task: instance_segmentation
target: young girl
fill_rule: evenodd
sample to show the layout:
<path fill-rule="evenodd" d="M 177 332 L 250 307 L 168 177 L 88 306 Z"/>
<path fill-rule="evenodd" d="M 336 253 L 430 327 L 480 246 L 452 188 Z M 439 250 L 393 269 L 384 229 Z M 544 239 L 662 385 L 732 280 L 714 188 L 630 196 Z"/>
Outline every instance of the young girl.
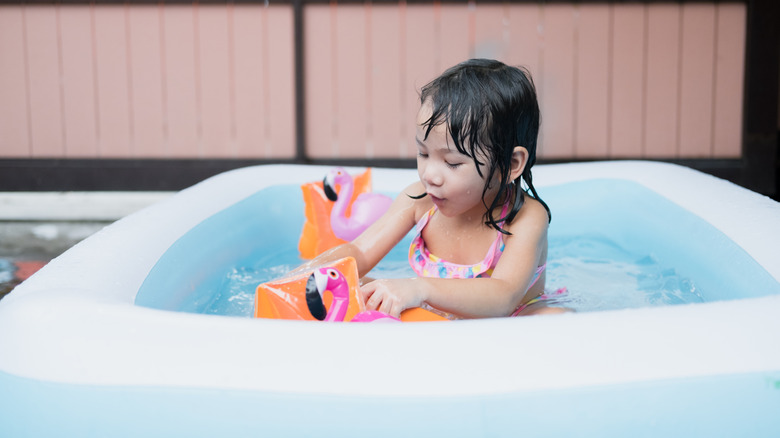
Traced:
<path fill-rule="evenodd" d="M 360 286 L 368 309 L 381 311 L 396 317 L 405 309 L 422 306 L 435 309 L 455 317 L 470 318 L 536 314 L 564 311 L 545 306 L 544 294 L 549 208 L 538 196 L 532 184 L 531 168 L 534 164 L 540 117 L 534 84 L 526 71 L 492 60 L 472 59 L 451 68 L 422 88 L 415 141 L 418 149 L 417 166 L 420 180 L 406 188 L 395 200 L 387 213 L 353 241 L 327 251 L 299 269 L 310 268 L 347 256 L 355 257 L 361 277 L 368 272 L 416 225 L 417 234 L 410 248 L 410 264 L 419 277 L 408 279 L 376 279 Z M 519 188 L 524 180 L 530 194 Z"/>

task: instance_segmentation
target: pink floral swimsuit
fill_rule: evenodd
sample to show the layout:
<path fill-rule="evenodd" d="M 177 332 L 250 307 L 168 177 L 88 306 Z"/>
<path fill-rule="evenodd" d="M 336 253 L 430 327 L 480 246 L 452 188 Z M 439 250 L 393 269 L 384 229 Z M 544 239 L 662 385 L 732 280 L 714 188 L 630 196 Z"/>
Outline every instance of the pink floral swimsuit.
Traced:
<path fill-rule="evenodd" d="M 421 277 L 456 278 L 482 278 L 491 276 L 505 247 L 502 233 L 496 230 L 497 236 L 482 261 L 472 265 L 464 265 L 448 262 L 430 253 L 422 237 L 422 232 L 437 209 L 435 205 L 421 217 L 416 226 L 416 234 L 410 246 L 409 253 L 409 262 L 413 270 Z M 543 294 L 522 305 L 514 311 L 512 316 L 516 316 L 522 310 L 534 303 L 550 299 L 565 292 L 565 288 L 552 294 Z M 533 287 L 546 267 L 546 263 L 536 268 L 533 279 L 527 290 Z M 424 307 L 435 312 L 454 320 L 454 315 L 445 314 L 424 304 Z M 505 204 L 500 216 L 505 217 L 509 204 Z"/>
<path fill-rule="evenodd" d="M 434 205 L 418 222 L 416 228 L 417 233 L 410 246 L 409 259 L 411 267 L 419 276 L 426 277 L 453 278 L 469 278 L 490 277 L 504 249 L 502 234 L 497 231 L 497 236 L 488 251 L 485 257 L 481 262 L 471 265 L 462 265 L 448 262 L 430 253 L 426 246 L 421 233 L 437 209 Z"/>

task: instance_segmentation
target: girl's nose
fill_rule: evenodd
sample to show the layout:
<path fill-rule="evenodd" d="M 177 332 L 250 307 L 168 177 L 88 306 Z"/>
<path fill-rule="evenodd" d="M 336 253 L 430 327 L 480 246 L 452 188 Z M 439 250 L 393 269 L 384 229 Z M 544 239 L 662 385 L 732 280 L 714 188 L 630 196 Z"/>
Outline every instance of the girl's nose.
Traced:
<path fill-rule="evenodd" d="M 440 172 L 436 170 L 436 166 L 432 165 L 426 165 L 423 171 L 423 181 L 428 185 L 439 186 L 443 183 L 443 179 Z"/>

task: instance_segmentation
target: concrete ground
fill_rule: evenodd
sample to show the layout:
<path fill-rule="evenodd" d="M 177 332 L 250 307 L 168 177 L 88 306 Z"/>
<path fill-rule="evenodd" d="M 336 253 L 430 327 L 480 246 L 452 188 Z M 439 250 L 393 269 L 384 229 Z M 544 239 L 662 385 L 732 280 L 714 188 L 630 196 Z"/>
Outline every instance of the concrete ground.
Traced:
<path fill-rule="evenodd" d="M 117 220 L 140 209 L 171 196 L 171 192 L 26 192 L 0 193 L 0 298 L 10 292 L 13 288 L 47 263 L 77 243 Z"/>

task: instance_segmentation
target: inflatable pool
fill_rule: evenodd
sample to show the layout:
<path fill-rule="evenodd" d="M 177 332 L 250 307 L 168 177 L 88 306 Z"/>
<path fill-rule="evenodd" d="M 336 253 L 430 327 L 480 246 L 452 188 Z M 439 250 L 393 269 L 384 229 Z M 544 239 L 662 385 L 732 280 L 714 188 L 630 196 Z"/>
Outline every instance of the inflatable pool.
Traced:
<path fill-rule="evenodd" d="M 639 247 L 695 284 L 700 303 L 583 310 L 573 314 L 466 321 L 387 324 L 352 324 L 256 319 L 222 305 L 213 313 L 216 291 L 224 290 L 225 272 L 247 264 L 285 266 L 294 259 L 301 224 L 300 183 L 322 179 L 328 168 L 311 166 L 259 166 L 224 173 L 115 223 L 59 256 L 0 302 L 0 436 L 465 436 L 777 436 L 780 432 L 780 237 L 780 204 L 729 183 L 677 165 L 645 162 L 610 162 L 538 166 L 534 181 L 553 212 L 551 237 L 562 243 L 570 236 L 606 237 L 628 252 Z M 416 178 L 416 171 L 373 169 L 374 190 L 393 194 Z M 610 275 L 600 279 L 608 288 Z"/>

